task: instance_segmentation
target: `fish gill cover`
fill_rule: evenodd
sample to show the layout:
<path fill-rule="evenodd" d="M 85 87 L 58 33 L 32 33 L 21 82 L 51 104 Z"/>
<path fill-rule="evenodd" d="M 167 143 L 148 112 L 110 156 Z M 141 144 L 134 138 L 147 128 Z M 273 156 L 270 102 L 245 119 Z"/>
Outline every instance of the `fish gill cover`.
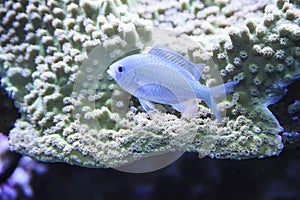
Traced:
<path fill-rule="evenodd" d="M 299 2 L 282 0 L 274 1 L 238 1 L 234 0 L 196 1 L 159 1 L 155 3 L 144 1 L 137 2 L 131 1 L 46 1 L 5 1 L 0 8 L 1 23 L 0 30 L 0 66 L 2 86 L 10 92 L 22 116 L 16 122 L 10 133 L 10 149 L 42 161 L 55 162 L 59 161 L 89 167 L 119 167 L 151 155 L 179 151 L 199 152 L 199 157 L 208 156 L 215 158 L 241 159 L 279 155 L 283 148 L 281 137 L 277 134 L 283 129 L 267 107 L 282 98 L 286 92 L 286 86 L 299 76 L 300 37 L 299 16 Z M 210 53 L 225 83 L 232 81 L 240 81 L 231 95 L 227 96 L 227 100 L 219 103 L 220 109 L 227 109 L 227 115 L 222 122 L 214 119 L 212 114 L 205 104 L 199 104 L 200 110 L 195 117 L 180 117 L 176 114 L 152 112 L 148 114 L 132 109 L 122 118 L 111 110 L 119 103 L 118 98 L 123 94 L 116 87 L 116 83 L 104 72 L 100 77 L 99 66 L 85 69 L 86 76 L 82 76 L 82 67 L 96 48 L 104 49 L 112 54 L 107 55 L 107 62 L 125 54 L 131 49 L 137 49 L 138 54 L 155 41 L 155 28 L 173 30 L 180 35 L 187 35 L 206 51 Z M 207 59 L 207 54 L 203 54 L 198 47 L 184 47 L 171 40 L 165 42 L 191 61 L 198 63 Z M 218 80 L 211 76 L 210 67 L 206 67 L 202 76 L 204 83 L 209 86 L 218 85 Z M 79 81 L 80 88 L 75 87 Z M 94 74 L 94 78 L 86 74 Z"/>

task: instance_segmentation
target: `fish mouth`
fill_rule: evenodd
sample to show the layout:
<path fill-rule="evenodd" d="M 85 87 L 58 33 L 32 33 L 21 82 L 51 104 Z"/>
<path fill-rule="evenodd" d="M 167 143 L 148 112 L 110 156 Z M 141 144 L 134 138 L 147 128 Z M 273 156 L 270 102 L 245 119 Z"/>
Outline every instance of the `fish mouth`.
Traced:
<path fill-rule="evenodd" d="M 109 68 L 107 71 L 108 74 L 113 78 L 114 78 L 114 75 L 113 71 Z"/>

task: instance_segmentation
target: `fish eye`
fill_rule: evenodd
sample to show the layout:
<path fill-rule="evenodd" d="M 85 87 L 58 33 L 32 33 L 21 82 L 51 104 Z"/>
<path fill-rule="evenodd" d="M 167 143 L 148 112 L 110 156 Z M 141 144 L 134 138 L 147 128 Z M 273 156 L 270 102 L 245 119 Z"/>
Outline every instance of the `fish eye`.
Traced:
<path fill-rule="evenodd" d="M 123 66 L 119 66 L 118 69 L 119 72 L 123 72 L 125 70 Z"/>

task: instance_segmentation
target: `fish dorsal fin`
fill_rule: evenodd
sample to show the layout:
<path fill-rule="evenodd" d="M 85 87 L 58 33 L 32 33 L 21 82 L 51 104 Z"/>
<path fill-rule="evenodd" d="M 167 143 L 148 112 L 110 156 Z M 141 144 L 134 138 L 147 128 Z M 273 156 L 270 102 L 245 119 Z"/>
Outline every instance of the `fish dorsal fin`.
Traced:
<path fill-rule="evenodd" d="M 155 46 L 147 53 L 158 56 L 164 59 L 174 63 L 180 66 L 187 71 L 193 76 L 195 80 L 199 80 L 202 74 L 205 64 L 201 63 L 192 63 L 190 62 L 184 57 L 178 53 L 167 47 L 163 46 Z"/>

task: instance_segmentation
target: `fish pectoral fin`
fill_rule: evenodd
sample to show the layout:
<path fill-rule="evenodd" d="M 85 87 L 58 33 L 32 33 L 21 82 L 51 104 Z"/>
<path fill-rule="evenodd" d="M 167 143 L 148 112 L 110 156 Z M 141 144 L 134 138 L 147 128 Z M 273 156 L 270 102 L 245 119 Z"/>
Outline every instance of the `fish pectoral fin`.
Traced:
<path fill-rule="evenodd" d="M 183 102 L 181 102 L 177 104 L 171 104 L 172 107 L 179 112 L 187 114 L 195 115 L 198 111 L 198 101 L 195 99 L 191 99 Z"/>
<path fill-rule="evenodd" d="M 143 109 L 147 112 L 149 112 L 151 110 L 155 110 L 155 105 L 151 102 L 146 100 L 140 99 L 138 99 Z"/>

